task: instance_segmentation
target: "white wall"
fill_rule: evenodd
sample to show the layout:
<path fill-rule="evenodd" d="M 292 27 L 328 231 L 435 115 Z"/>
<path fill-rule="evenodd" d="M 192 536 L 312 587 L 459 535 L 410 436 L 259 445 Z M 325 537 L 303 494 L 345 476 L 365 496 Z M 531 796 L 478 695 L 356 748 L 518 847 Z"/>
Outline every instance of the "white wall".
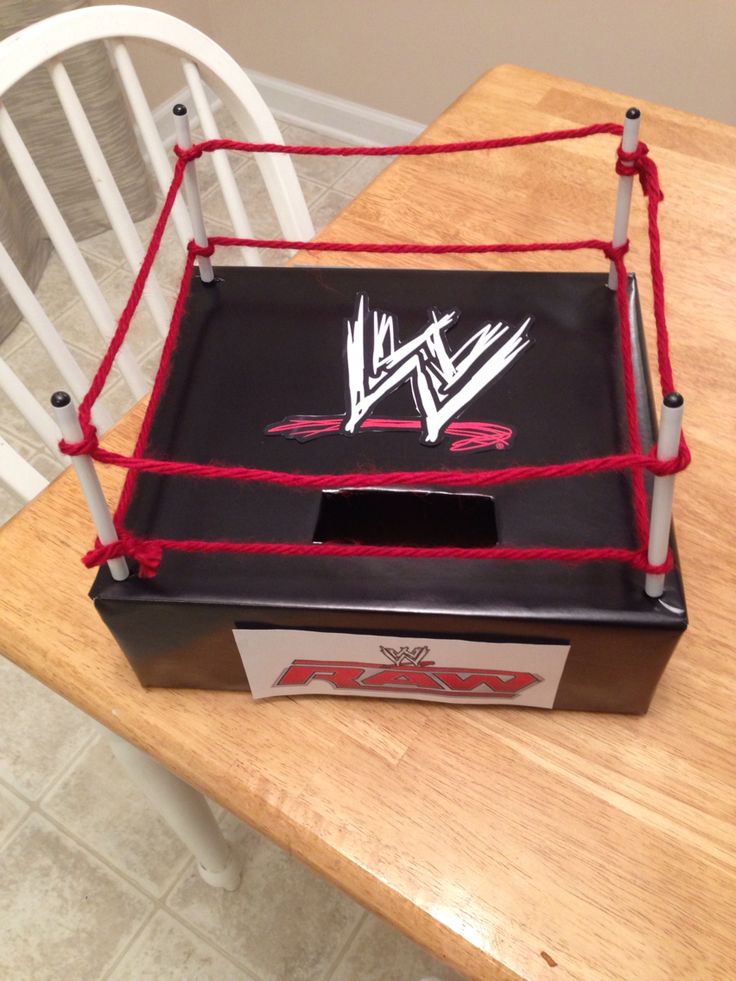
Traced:
<path fill-rule="evenodd" d="M 736 124 L 736 0 L 138 0 L 191 21 L 215 38 L 244 66 L 421 122 L 430 121 L 476 78 L 494 65 L 509 62 L 531 67 Z M 156 75 L 150 62 L 147 68 L 148 86 L 164 99 L 171 74 Z"/>

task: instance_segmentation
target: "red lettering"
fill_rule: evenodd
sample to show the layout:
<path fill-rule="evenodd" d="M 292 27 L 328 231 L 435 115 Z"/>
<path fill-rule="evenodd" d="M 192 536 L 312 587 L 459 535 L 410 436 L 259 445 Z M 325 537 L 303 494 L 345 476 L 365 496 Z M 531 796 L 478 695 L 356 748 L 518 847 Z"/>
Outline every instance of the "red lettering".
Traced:
<path fill-rule="evenodd" d="M 484 686 L 494 693 L 515 694 L 535 683 L 539 680 L 535 675 L 527 672 L 504 672 L 497 674 L 482 672 L 463 675 L 455 672 L 443 671 L 435 671 L 436 676 L 453 692 L 472 691 Z"/>
<path fill-rule="evenodd" d="M 387 692 L 443 692 L 448 696 L 467 694 L 494 695 L 500 698 L 511 698 L 542 679 L 530 672 L 439 668 L 430 670 L 418 668 L 382 668 L 377 664 L 363 663 L 295 660 L 282 674 L 274 686 L 305 686 L 315 681 L 324 681 L 339 690 L 381 690 Z"/>
<path fill-rule="evenodd" d="M 339 689 L 353 689 L 361 687 L 359 681 L 364 669 L 360 667 L 349 667 L 345 666 L 324 670 L 308 664 L 291 664 L 275 684 L 279 686 L 296 685 L 305 685 L 316 680 L 326 681 Z"/>
<path fill-rule="evenodd" d="M 369 676 L 363 680 L 361 687 L 380 687 L 403 686 L 416 689 L 424 689 L 443 690 L 443 686 L 433 677 L 429 673 L 422 671 L 385 669 Z"/>

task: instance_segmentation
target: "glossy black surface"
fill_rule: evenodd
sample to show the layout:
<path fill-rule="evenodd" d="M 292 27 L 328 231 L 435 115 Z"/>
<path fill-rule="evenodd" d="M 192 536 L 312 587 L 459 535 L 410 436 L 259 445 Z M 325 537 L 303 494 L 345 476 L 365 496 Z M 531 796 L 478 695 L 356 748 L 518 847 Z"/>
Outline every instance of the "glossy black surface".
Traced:
<path fill-rule="evenodd" d="M 478 469 L 565 461 L 627 450 L 614 295 L 606 288 L 604 274 L 553 274 L 332 269 L 257 269 L 219 268 L 220 283 L 208 291 L 195 281 L 170 380 L 154 421 L 149 455 L 313 473 L 375 470 Z M 168 553 L 155 580 L 99 584 L 107 598 L 230 603 L 269 607 L 399 611 L 683 628 L 686 619 L 643 595 L 643 576 L 626 566 L 443 560 L 194 555 Z M 401 337 L 410 337 L 425 325 L 427 309 L 460 307 L 462 317 L 448 335 L 455 349 L 483 323 L 500 319 L 516 324 L 533 315 L 532 346 L 464 411 L 462 418 L 502 423 L 516 430 L 511 448 L 470 454 L 451 452 L 449 438 L 437 446 L 424 445 L 416 432 L 364 432 L 354 436 L 331 435 L 306 443 L 265 435 L 265 427 L 290 415 L 337 414 L 345 410 L 343 367 L 344 323 L 360 290 L 369 294 L 373 306 L 396 313 Z M 159 537 L 312 542 L 322 497 L 320 490 L 292 490 L 269 485 L 148 476 L 140 478 L 128 524 L 137 533 Z M 492 487 L 499 545 L 634 546 L 628 476 L 610 474 Z M 408 384 L 382 402 L 375 415 L 417 416 Z M 685 609 L 679 578 L 674 572 L 667 581 L 667 605 Z M 640 336 L 633 331 L 640 392 L 646 393 Z M 641 423 L 646 446 L 652 441 L 652 422 L 645 393 Z M 632 279 L 632 309 L 636 309 L 635 284 Z"/>

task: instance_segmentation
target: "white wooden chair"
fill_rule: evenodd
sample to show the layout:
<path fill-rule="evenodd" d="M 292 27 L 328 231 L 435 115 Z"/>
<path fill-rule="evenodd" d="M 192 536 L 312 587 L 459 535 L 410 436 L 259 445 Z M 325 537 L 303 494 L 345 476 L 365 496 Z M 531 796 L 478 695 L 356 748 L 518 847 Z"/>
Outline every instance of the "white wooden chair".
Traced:
<path fill-rule="evenodd" d="M 0 42 L 0 137 L 59 257 L 102 337 L 110 338 L 116 324 L 109 305 L 1 99 L 10 88 L 32 70 L 46 65 L 68 123 L 132 274 L 139 268 L 144 248 L 61 59 L 66 50 L 89 41 L 106 41 L 128 100 L 142 146 L 162 195 L 166 192 L 172 176 L 172 155 L 165 150 L 127 47 L 126 38 L 146 42 L 178 52 L 193 106 L 206 139 L 220 137 L 203 81 L 209 85 L 232 115 L 243 138 L 255 142 L 283 142 L 276 122 L 245 72 L 220 46 L 192 26 L 160 11 L 121 5 L 77 9 L 41 21 Z M 89 383 L 18 269 L 4 243 L 0 243 L 0 278 L 24 317 L 45 348 L 74 397 L 81 399 Z M 282 155 L 257 155 L 257 162 L 284 237 L 303 240 L 313 237 L 314 228 L 290 157 Z M 45 445 L 55 451 L 58 434 L 54 423 L 4 362 L 0 361 L 0 388 L 15 405 Z M 226 154 L 214 154 L 213 163 L 235 236 L 253 237 L 250 222 Z M 44 478 L 30 474 L 29 468 L 6 443 L 0 446 L 0 480 L 26 500 L 43 488 Z M 161 336 L 165 335 L 170 313 L 169 304 L 153 273 L 144 297 Z M 118 360 L 120 371 L 135 399 L 144 395 L 148 387 L 133 353 L 126 347 Z M 184 202 L 178 201 L 171 218 L 183 250 L 193 234 Z M 95 422 L 102 433 L 111 425 L 110 415 L 100 406 Z M 245 264 L 261 264 L 255 250 L 242 250 Z"/>
<path fill-rule="evenodd" d="M 211 39 L 181 20 L 157 11 L 132 6 L 114 5 L 78 9 L 41 21 L 0 42 L 0 139 L 63 265 L 101 335 L 109 339 L 116 325 L 111 309 L 2 100 L 9 89 L 31 71 L 45 64 L 67 120 L 131 272 L 131 283 L 145 250 L 61 58 L 68 49 L 89 41 L 106 41 L 128 101 L 142 146 L 162 194 L 166 192 L 172 176 L 172 158 L 163 145 L 125 42 L 131 38 L 173 50 L 180 56 L 184 76 L 201 129 L 208 140 L 220 137 L 202 79 L 223 100 L 244 139 L 256 142 L 283 142 L 278 126 L 249 78 L 233 59 Z M 204 881 L 230 889 L 237 887 L 240 872 L 203 797 L 140 751 L 113 736 L 113 751 L 168 823 L 197 857 Z M 82 399 L 89 382 L 13 260 L 8 245 L 0 244 L 0 278 L 75 398 Z M 284 238 L 307 240 L 315 232 L 290 158 L 284 155 L 258 155 L 257 161 Z M 42 406 L 6 363 L 0 359 L 0 387 L 51 452 L 56 454 L 59 432 L 47 411 L 48 399 Z M 43 489 L 47 481 L 5 441 L 0 439 L 0 480 L 26 502 Z M 214 154 L 214 166 L 235 236 L 253 237 L 247 213 L 226 155 Z M 160 334 L 165 335 L 170 315 L 169 303 L 154 274 L 144 297 Z M 122 375 L 136 400 L 145 394 L 148 387 L 134 354 L 126 347 L 117 361 Z M 192 231 L 187 209 L 179 202 L 171 217 L 182 247 L 182 262 Z M 108 411 L 101 405 L 94 421 L 102 433 L 113 423 Z M 259 255 L 244 249 L 244 262 L 260 264 Z"/>

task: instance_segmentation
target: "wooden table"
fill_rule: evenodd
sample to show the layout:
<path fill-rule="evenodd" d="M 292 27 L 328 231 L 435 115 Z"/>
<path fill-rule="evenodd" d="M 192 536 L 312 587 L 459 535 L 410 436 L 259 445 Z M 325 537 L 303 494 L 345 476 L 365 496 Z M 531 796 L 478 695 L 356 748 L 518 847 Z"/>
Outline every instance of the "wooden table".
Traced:
<path fill-rule="evenodd" d="M 659 162 L 666 193 L 663 228 L 674 361 L 686 400 L 687 427 L 696 462 L 678 482 L 676 518 L 692 621 L 646 717 L 620 717 L 352 700 L 281 700 L 256 704 L 243 694 L 141 689 L 85 596 L 92 577 L 78 562 L 92 535 L 75 479 L 67 474 L 2 530 L 2 651 L 34 676 L 158 759 L 471 978 L 711 979 L 736 977 L 734 819 L 736 808 L 733 737 L 736 691 L 733 540 L 735 451 L 733 273 L 736 250 L 736 132 L 727 126 L 641 102 L 644 134 Z M 405 159 L 390 168 L 324 233 L 335 239 L 471 241 L 575 238 L 610 234 L 615 190 L 610 136 L 581 142 L 453 158 Z M 425 134 L 429 141 L 529 132 L 621 118 L 631 99 L 518 68 L 502 66 L 478 81 Z M 599 258 L 578 256 L 406 259 L 406 264 L 556 269 L 600 268 Z M 631 262 L 649 301 L 643 205 L 636 197 Z M 134 410 L 108 442 L 128 448 L 140 413 Z M 112 471 L 104 479 L 110 493 L 120 484 Z"/>

